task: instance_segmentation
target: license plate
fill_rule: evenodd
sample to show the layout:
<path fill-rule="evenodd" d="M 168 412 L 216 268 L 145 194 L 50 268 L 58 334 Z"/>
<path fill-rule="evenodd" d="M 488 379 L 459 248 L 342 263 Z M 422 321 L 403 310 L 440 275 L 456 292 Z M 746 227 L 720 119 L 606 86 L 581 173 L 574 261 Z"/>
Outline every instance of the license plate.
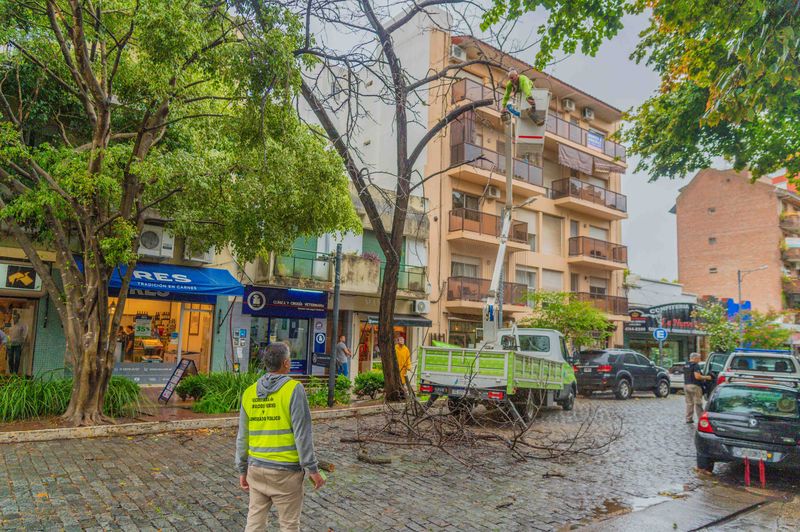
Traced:
<path fill-rule="evenodd" d="M 583 372 L 586 373 L 590 373 L 592 372 L 592 368 L 588 367 L 584 367 L 586 368 L 583 368 Z"/>
<path fill-rule="evenodd" d="M 763 460 L 767 461 L 772 457 L 772 453 L 765 450 L 733 447 L 732 452 L 733 456 L 740 458 L 747 458 L 753 460 Z"/>
<path fill-rule="evenodd" d="M 454 388 L 449 390 L 449 395 L 459 397 L 464 395 L 466 390 L 457 388 Z"/>

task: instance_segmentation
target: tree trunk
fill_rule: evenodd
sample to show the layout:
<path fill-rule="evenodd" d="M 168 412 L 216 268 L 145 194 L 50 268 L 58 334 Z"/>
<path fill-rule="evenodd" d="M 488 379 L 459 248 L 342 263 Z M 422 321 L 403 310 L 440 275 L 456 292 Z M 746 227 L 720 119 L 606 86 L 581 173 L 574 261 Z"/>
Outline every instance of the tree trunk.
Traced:
<path fill-rule="evenodd" d="M 379 310 L 378 341 L 381 353 L 385 353 L 383 360 L 384 385 L 385 397 L 389 400 L 398 400 L 400 396 L 401 385 L 398 362 L 395 354 L 393 333 L 394 329 L 394 308 L 398 286 L 399 264 L 399 257 L 387 254 Z"/>

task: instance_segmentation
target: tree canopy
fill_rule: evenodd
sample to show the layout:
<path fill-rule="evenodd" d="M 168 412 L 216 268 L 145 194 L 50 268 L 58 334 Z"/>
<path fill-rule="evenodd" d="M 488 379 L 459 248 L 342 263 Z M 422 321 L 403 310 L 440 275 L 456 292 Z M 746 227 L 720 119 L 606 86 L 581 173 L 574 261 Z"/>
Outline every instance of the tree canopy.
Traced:
<path fill-rule="evenodd" d="M 731 161 L 736 169 L 748 168 L 756 178 L 785 167 L 791 176 L 800 173 L 800 17 L 800 4 L 794 0 L 738 0 L 731 2 L 707 0 L 496 0 L 486 14 L 484 24 L 494 23 L 505 17 L 515 18 L 541 7 L 550 10 L 548 21 L 537 29 L 542 38 L 534 65 L 541 70 L 559 49 L 572 54 L 580 42 L 582 54 L 594 55 L 603 40 L 614 37 L 622 27 L 622 17 L 627 13 L 649 13 L 650 22 L 632 56 L 635 61 L 645 63 L 661 76 L 660 90 L 626 117 L 630 124 L 621 137 L 630 144 L 630 153 L 641 157 L 637 170 L 649 172 L 652 179 L 682 177 L 698 169 L 710 166 L 716 156 Z"/>
<path fill-rule="evenodd" d="M 555 292 L 535 292 L 528 296 L 532 304 L 532 313 L 518 321 L 518 326 L 525 327 L 554 329 L 561 332 L 573 348 L 589 347 L 601 344 L 611 336 L 614 329 L 613 324 L 607 319 L 603 313 L 590 302 L 578 300 L 573 293 Z"/>
<path fill-rule="evenodd" d="M 778 322 L 780 315 L 774 312 L 763 313 L 756 311 L 750 311 L 742 314 L 741 330 L 738 319 L 729 319 L 726 308 L 716 303 L 711 303 L 697 308 L 694 315 L 698 320 L 698 327 L 708 335 L 711 350 L 717 352 L 729 352 L 741 345 L 748 347 L 763 349 L 781 349 L 787 346 L 792 334 L 791 330 L 785 328 Z"/>

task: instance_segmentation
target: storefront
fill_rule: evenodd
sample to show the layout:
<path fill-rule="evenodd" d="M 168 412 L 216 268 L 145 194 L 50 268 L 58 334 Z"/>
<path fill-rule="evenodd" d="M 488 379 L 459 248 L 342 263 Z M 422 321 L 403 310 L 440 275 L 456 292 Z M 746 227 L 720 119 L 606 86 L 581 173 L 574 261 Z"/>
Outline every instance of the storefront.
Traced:
<path fill-rule="evenodd" d="M 21 262 L 0 262 L 0 327 L 8 340 L 0 349 L 0 375 L 33 375 L 33 363 L 37 326 L 37 316 L 39 300 L 43 295 L 41 279 L 29 263 Z"/>
<path fill-rule="evenodd" d="M 696 305 L 692 303 L 672 303 L 650 307 L 631 307 L 629 311 L 630 321 L 625 323 L 624 334 L 625 347 L 638 351 L 654 360 L 658 360 L 675 362 L 688 360 L 689 353 L 696 351 L 701 351 L 703 332 L 698 329 L 697 324 L 693 315 Z M 665 328 L 669 334 L 667 339 L 663 344 L 663 352 L 659 354 L 659 342 L 653 338 L 653 331 L 657 328 Z"/>
<path fill-rule="evenodd" d="M 359 335 L 357 347 L 358 365 L 357 373 L 369 372 L 373 367 L 373 363 L 382 361 L 381 354 L 378 344 L 378 315 L 367 315 L 359 321 Z M 412 351 L 415 345 L 412 333 L 417 327 L 426 329 L 431 327 L 432 323 L 429 319 L 420 316 L 396 315 L 393 326 L 393 338 L 402 337 Z M 417 338 L 417 343 L 423 341 Z"/>
<path fill-rule="evenodd" d="M 243 287 L 228 271 L 211 268 L 197 268 L 162 264 L 138 263 L 133 273 L 117 338 L 114 374 L 130 378 L 141 384 L 163 384 L 168 380 L 177 363 L 184 359 L 192 360 L 201 374 L 214 370 L 215 341 L 215 314 L 219 300 L 243 295 Z M 110 278 L 110 312 L 115 312 L 118 301 L 117 297 L 126 267 L 119 267 Z M 225 352 L 218 352 L 216 356 L 223 356 Z"/>
<path fill-rule="evenodd" d="M 250 358 L 252 362 L 270 343 L 283 342 L 289 346 L 291 355 L 291 373 L 303 375 L 323 375 L 327 373 L 329 359 L 326 353 L 327 345 L 327 318 L 328 292 L 322 291 L 246 285 L 242 314 L 250 317 Z"/>

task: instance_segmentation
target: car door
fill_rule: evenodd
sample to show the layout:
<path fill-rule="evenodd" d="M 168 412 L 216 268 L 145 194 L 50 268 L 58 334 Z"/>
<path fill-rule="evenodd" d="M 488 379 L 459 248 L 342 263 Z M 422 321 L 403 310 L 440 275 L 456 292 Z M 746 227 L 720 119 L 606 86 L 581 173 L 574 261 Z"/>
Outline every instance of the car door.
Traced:
<path fill-rule="evenodd" d="M 643 375 L 642 369 L 639 364 L 636 355 L 630 352 L 628 352 L 623 354 L 623 367 L 632 377 L 633 382 L 632 385 L 635 391 L 644 388 L 642 383 Z"/>
<path fill-rule="evenodd" d="M 643 376 L 643 387 L 648 388 L 654 388 L 656 384 L 658 372 L 658 368 L 651 361 L 641 354 L 636 355 L 639 365 L 644 369 L 642 370 Z"/>

